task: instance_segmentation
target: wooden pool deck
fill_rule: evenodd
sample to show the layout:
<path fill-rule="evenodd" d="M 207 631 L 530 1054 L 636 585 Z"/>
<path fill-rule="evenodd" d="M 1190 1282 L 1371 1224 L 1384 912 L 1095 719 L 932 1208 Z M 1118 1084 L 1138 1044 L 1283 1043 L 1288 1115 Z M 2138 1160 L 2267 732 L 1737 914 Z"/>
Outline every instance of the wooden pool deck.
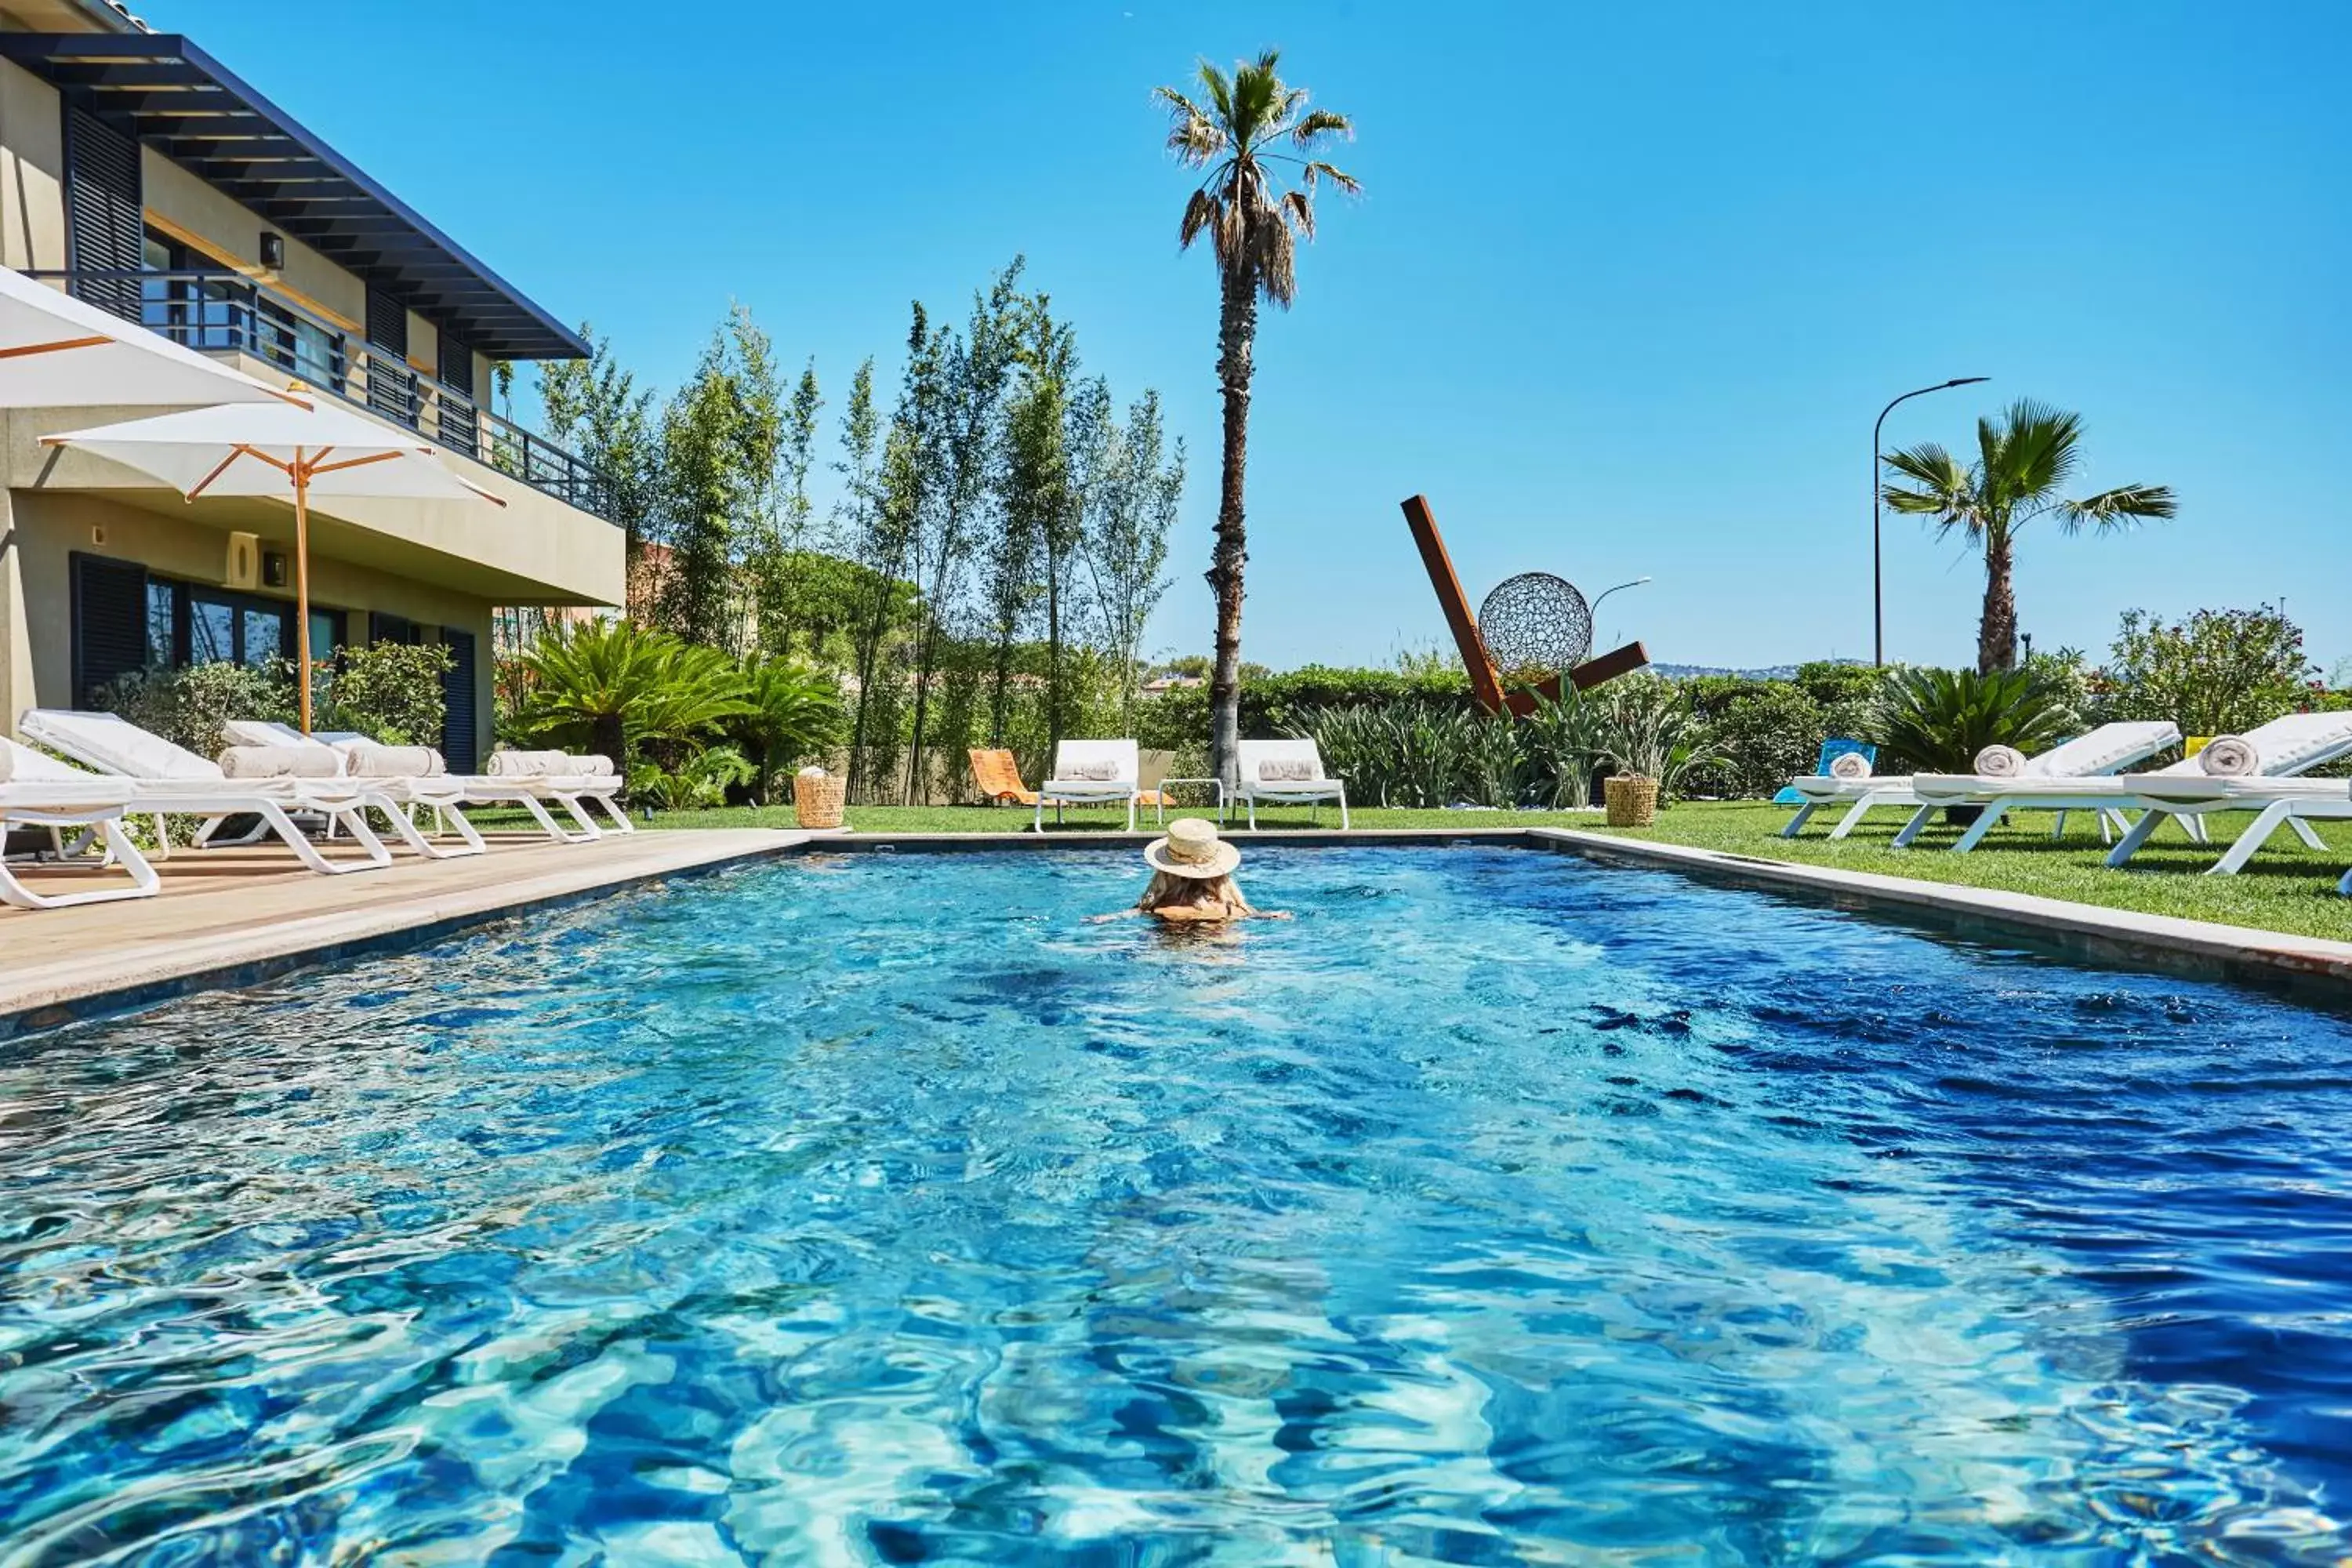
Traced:
<path fill-rule="evenodd" d="M 301 868 L 281 847 L 180 852 L 158 864 L 163 889 L 151 898 L 42 911 L 0 907 L 0 1039 L 207 985 L 244 984 L 391 942 L 429 941 L 467 925 L 789 849 L 813 836 L 763 829 L 640 832 L 575 845 L 494 838 L 487 854 L 434 861 L 403 854 L 388 868 L 326 877 Z M 93 884 L 88 872 L 23 868 L 24 880 L 37 891 L 55 892 Z"/>

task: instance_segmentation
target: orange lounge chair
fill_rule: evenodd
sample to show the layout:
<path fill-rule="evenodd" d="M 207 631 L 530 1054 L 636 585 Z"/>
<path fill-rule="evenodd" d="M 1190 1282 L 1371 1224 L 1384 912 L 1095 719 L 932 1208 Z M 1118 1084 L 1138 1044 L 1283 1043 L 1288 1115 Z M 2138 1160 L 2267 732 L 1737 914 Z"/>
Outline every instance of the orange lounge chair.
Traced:
<path fill-rule="evenodd" d="M 1038 803 L 1037 795 L 1023 786 L 1014 757 L 1011 750 L 972 748 L 967 752 L 976 790 L 990 804 L 1009 803 L 1034 807 Z"/>

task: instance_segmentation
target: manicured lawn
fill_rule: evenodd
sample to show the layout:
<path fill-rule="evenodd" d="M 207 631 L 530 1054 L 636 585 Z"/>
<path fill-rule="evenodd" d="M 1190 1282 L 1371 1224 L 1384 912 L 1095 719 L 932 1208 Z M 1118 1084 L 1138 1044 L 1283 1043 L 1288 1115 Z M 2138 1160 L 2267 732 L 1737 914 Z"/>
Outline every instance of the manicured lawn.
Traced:
<path fill-rule="evenodd" d="M 2174 826 L 2162 828 L 2123 870 L 2109 870 L 2101 864 L 2105 849 L 2088 814 L 2071 814 L 2063 839 L 2051 838 L 2052 814 L 2032 813 L 2003 820 L 1977 849 L 1961 856 L 1948 850 L 1961 830 L 1937 822 L 1908 850 L 1888 847 L 1908 813 L 1894 807 L 1874 814 L 1845 841 L 1827 841 L 1831 813 L 1820 814 L 1798 840 L 1777 837 L 1791 808 L 1756 803 L 1682 804 L 1662 813 L 1653 829 L 1606 831 L 1761 858 L 2021 892 L 2147 912 L 2352 941 L 2352 900 L 2335 894 L 2335 884 L 2352 862 L 2352 821 L 2314 824 L 2330 848 L 2309 851 L 2284 827 L 2274 834 L 2244 871 L 2230 878 L 2201 875 L 2252 818 L 2252 814 L 2216 815 L 2210 819 L 2213 845 L 2192 846 Z"/>

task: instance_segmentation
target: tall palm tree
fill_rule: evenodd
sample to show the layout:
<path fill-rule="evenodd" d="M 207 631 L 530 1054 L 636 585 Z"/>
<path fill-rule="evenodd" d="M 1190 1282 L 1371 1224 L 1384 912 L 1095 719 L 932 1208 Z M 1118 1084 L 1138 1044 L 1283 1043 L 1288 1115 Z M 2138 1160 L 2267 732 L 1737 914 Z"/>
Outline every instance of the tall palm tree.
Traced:
<path fill-rule="evenodd" d="M 1978 667 L 1980 674 L 2012 668 L 2016 664 L 2017 615 L 2013 588 L 2014 542 L 2028 522 L 2047 515 L 2069 534 L 2088 524 L 2100 532 L 2126 530 L 2147 519 L 2169 519 L 2176 514 L 2176 500 L 2168 486 L 2126 485 L 2072 501 L 2059 494 L 2080 465 L 2081 416 L 2021 399 L 2007 408 L 2000 421 L 1979 419 L 1979 458 L 1966 466 L 1938 444 L 1922 444 L 1885 456 L 1886 468 L 1916 487 L 1885 484 L 1883 498 L 1896 511 L 1935 517 L 1939 537 L 1957 530 L 1985 556 L 1986 582 L 1979 636 Z"/>
<path fill-rule="evenodd" d="M 1171 86 L 1155 90 L 1171 116 L 1167 145 L 1185 166 L 1207 171 L 1186 204 L 1180 229 L 1180 248 L 1206 234 L 1220 279 L 1219 377 L 1223 393 L 1223 472 L 1213 565 L 1206 575 L 1217 600 L 1216 651 L 1211 685 L 1213 759 L 1217 774 L 1230 778 L 1237 748 L 1240 683 L 1240 630 L 1246 553 L 1244 496 L 1254 340 L 1260 296 L 1287 310 L 1296 296 L 1295 238 L 1313 239 L 1315 188 L 1326 179 L 1351 195 L 1360 190 L 1357 180 L 1314 154 L 1328 142 L 1352 136 L 1351 121 L 1334 110 L 1309 108 L 1307 90 L 1288 86 L 1278 77 L 1278 52 L 1269 47 L 1254 61 L 1237 63 L 1231 77 L 1203 59 L 1197 73 L 1205 105 Z M 1297 188 L 1285 189 L 1280 175 L 1295 174 Z"/>

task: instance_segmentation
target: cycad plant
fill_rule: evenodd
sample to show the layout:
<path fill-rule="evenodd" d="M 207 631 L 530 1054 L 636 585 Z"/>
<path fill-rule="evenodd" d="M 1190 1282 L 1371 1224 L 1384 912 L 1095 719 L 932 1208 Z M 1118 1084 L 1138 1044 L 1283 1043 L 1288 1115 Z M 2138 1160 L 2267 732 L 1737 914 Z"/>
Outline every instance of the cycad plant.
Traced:
<path fill-rule="evenodd" d="M 518 724 L 534 738 L 585 745 L 625 768 L 634 750 L 650 742 L 688 741 L 751 711 L 744 678 L 732 659 L 716 648 L 687 643 L 673 635 L 618 619 L 588 621 L 541 637 L 522 658 L 530 690 L 518 714 Z"/>
<path fill-rule="evenodd" d="M 797 660 L 780 658 L 748 659 L 742 668 L 749 710 L 729 723 L 728 730 L 752 767 L 758 799 L 772 800 L 778 779 L 802 762 L 831 749 L 841 740 L 845 716 L 839 689 L 831 677 Z"/>
<path fill-rule="evenodd" d="M 1985 748 L 2000 743 L 2031 753 L 2067 738 L 2078 721 L 2056 688 L 2036 673 L 2021 670 L 1982 674 L 1973 671 L 1912 668 L 1890 671 L 1881 690 L 1875 726 L 1882 748 L 1906 760 L 1915 772 L 1964 773 L 1974 772 L 1974 758 Z"/>

